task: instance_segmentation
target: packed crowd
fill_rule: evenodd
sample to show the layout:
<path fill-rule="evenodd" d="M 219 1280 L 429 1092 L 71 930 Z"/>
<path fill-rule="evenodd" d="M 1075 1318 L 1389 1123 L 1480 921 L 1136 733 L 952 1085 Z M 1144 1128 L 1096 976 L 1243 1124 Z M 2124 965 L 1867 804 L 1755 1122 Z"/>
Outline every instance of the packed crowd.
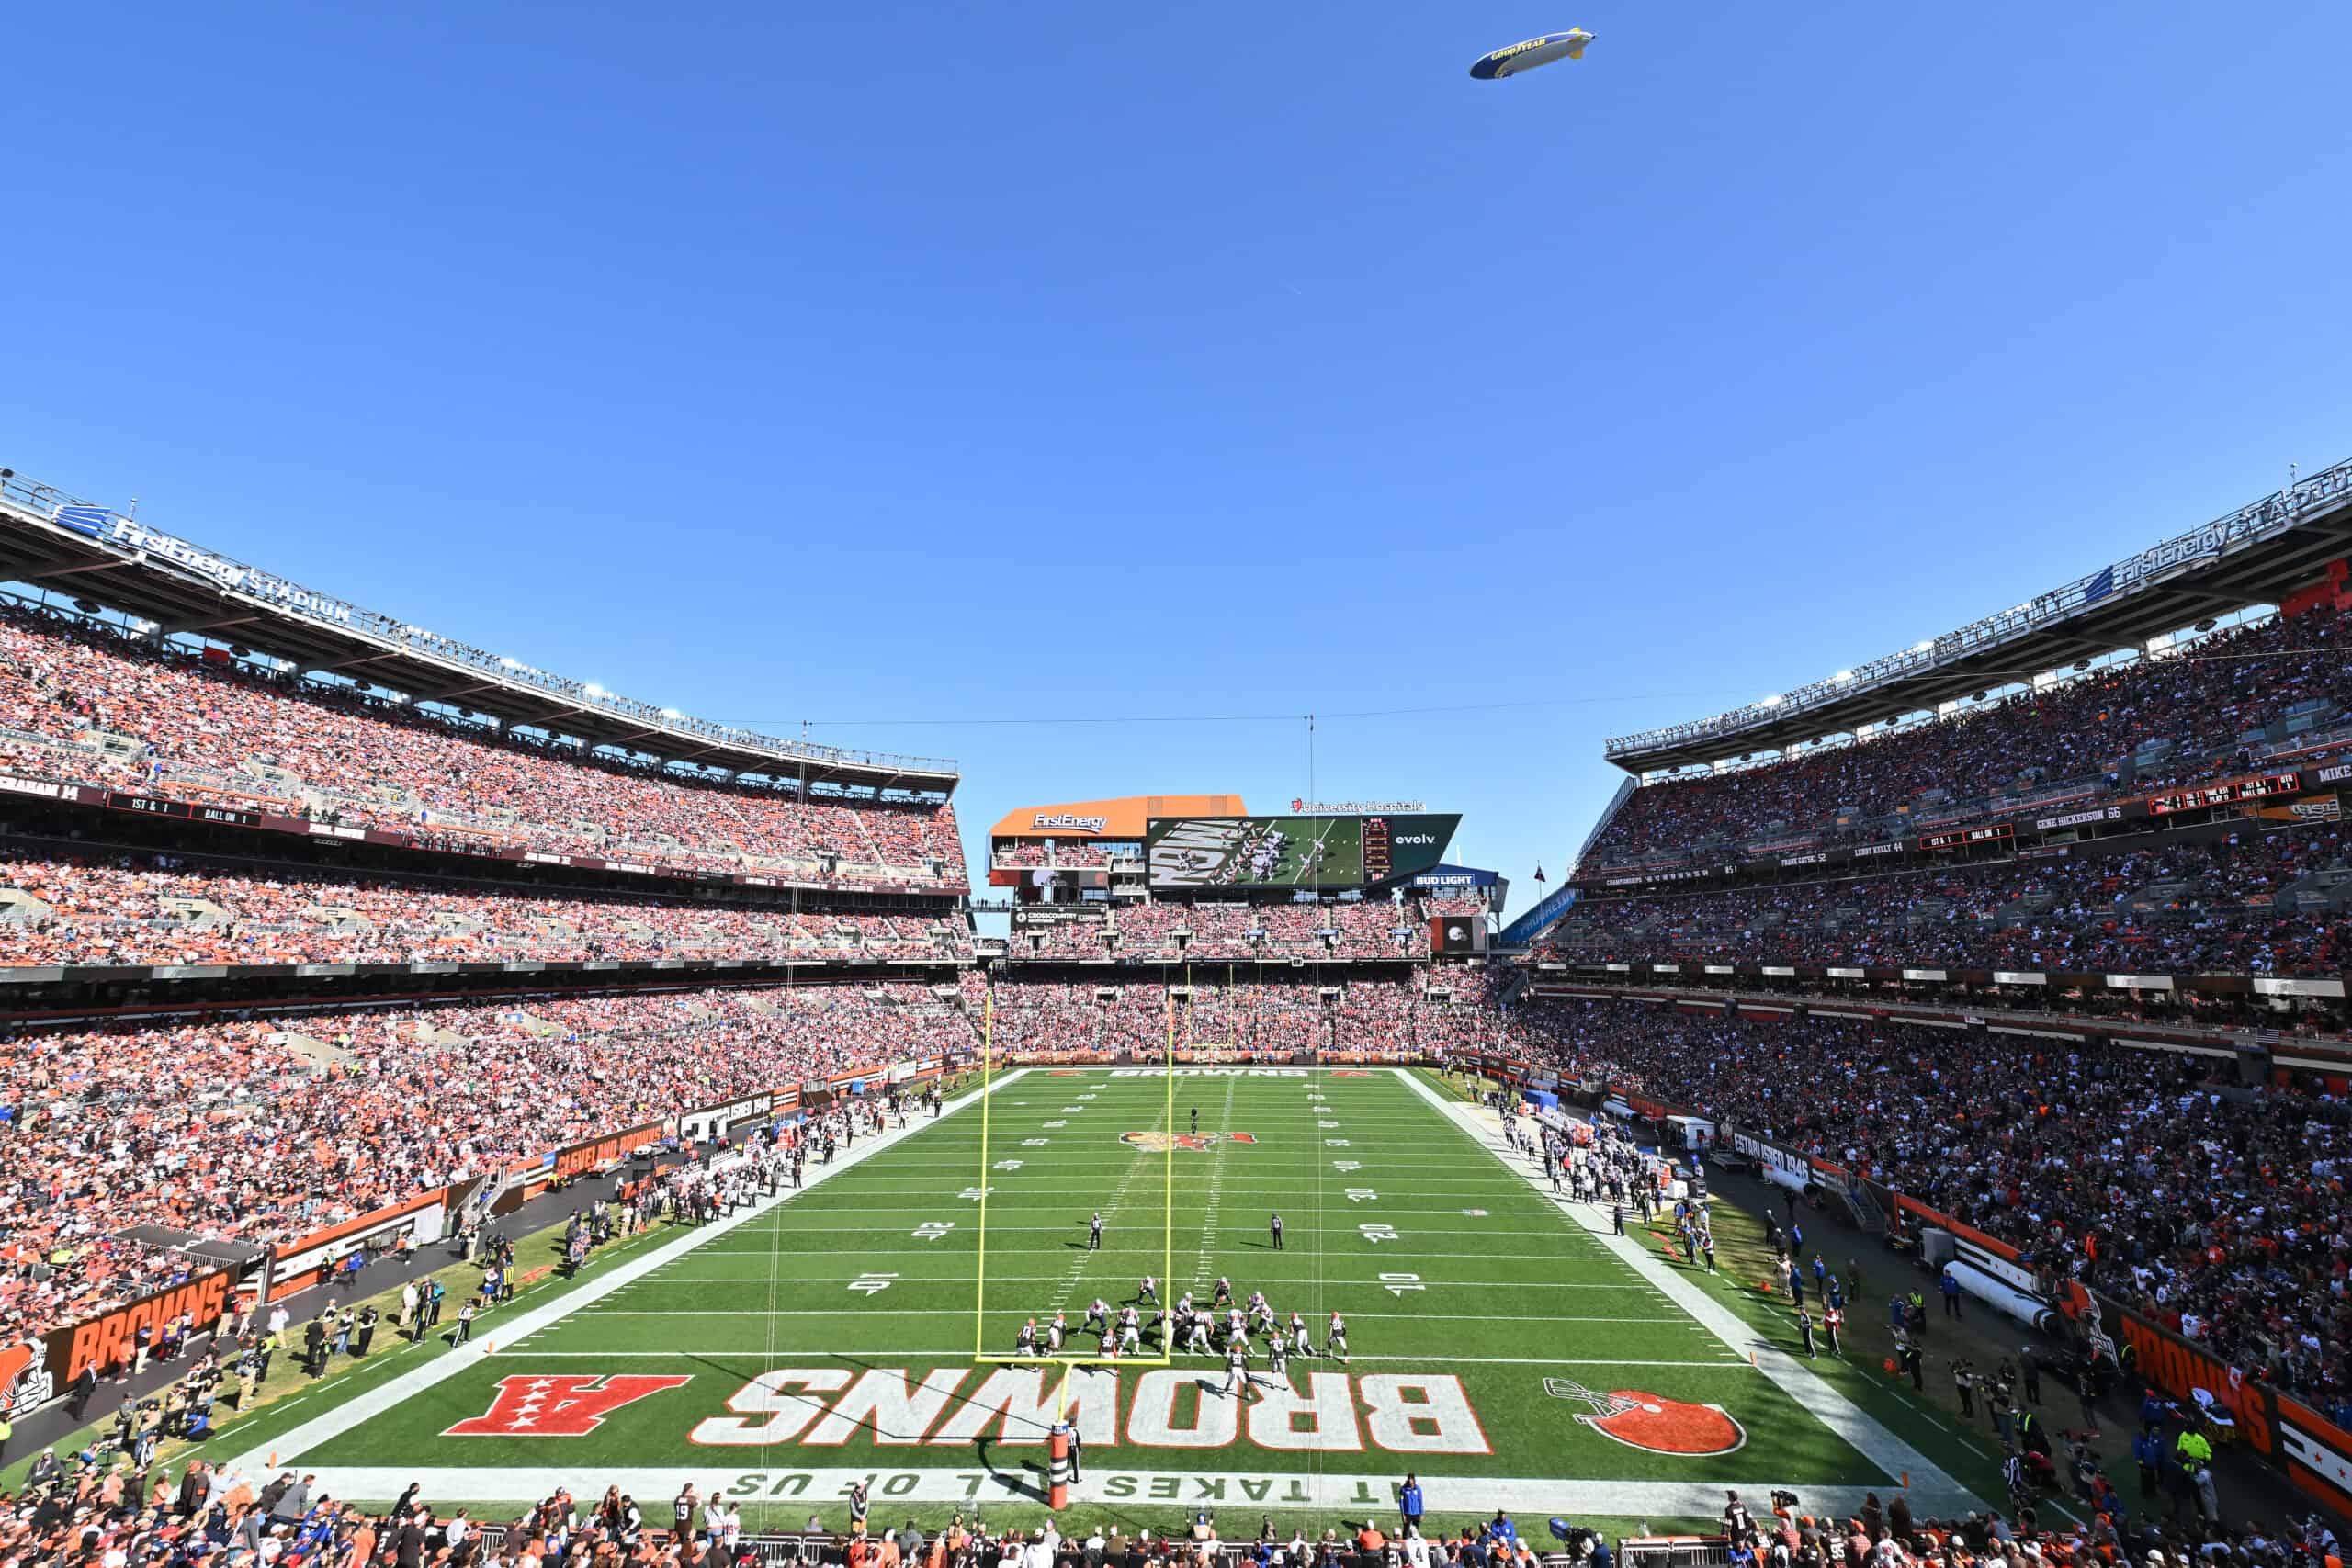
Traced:
<path fill-rule="evenodd" d="M 529 850 L 659 860 L 717 869 L 772 868 L 819 875 L 824 859 L 891 873 L 887 881 L 962 887 L 967 874 L 949 805 L 836 804 L 751 786 L 690 781 L 650 764 L 636 766 L 431 714 L 348 687 L 328 687 L 204 652 L 138 644 L 111 629 L 10 602 L 0 604 L 0 763 L 42 777 L 148 791 L 348 824 L 468 834 Z M 124 737 L 130 745 L 114 750 L 88 740 Z"/>
<path fill-rule="evenodd" d="M 278 1243 L 527 1157 L 762 1089 L 797 1085 L 853 1069 L 971 1049 L 977 1037 L 955 992 L 895 982 L 622 997 L 356 1014 L 280 1024 L 249 1021 L 20 1035 L 0 1043 L 12 1063 L 0 1094 L 0 1343 L 13 1341 L 175 1281 L 188 1267 L 182 1258 L 115 1236 L 141 1224 L 253 1244 Z"/>
<path fill-rule="evenodd" d="M 1106 868 L 1115 860 L 1133 861 L 1141 859 L 1140 844 L 1079 841 L 1055 841 L 1049 846 L 1045 840 L 1015 840 L 999 843 L 992 852 L 992 864 L 1006 868 L 1071 867 Z"/>
<path fill-rule="evenodd" d="M 1812 750 L 1786 761 L 1696 779 L 1666 781 L 1634 791 L 1584 856 L 1587 869 L 1678 855 L 1703 844 L 1745 842 L 1770 833 L 1825 828 L 1840 818 L 1864 821 L 1935 801 L 1962 802 L 2028 787 L 2039 795 L 2073 782 L 2098 795 L 2116 786 L 2116 764 L 2148 742 L 2172 742 L 2165 759 L 2137 771 L 2134 788 L 2149 790 L 2223 776 L 2258 764 L 2241 739 L 2301 704 L 2317 703 L 2322 730 L 2341 722 L 2352 707 L 2352 618 L 2319 608 L 2288 620 L 2275 619 L 2208 637 L 2177 657 L 2095 671 L 2059 684 L 1849 745 Z"/>
<path fill-rule="evenodd" d="M 0 859 L 0 965 L 245 964 L 520 961 L 736 960 L 749 962 L 962 962 L 970 956 L 969 928 L 961 917 L 813 912 L 628 898 L 585 898 L 516 887 L 496 890 L 424 879 L 358 880 L 288 868 L 207 867 L 159 854 Z"/>
<path fill-rule="evenodd" d="M 1852 880 L 1769 885 L 1706 893 L 1581 901 L 1548 939 L 1550 956 L 1584 961 L 1762 962 L 1857 965 L 1923 964 L 2027 971 L 2336 976 L 2352 967 L 2352 925 L 2320 895 L 2300 904 L 2281 897 L 2290 885 L 2316 873 L 2346 870 L 2342 835 L 2332 824 L 2244 833 L 2222 841 L 2160 846 L 2120 855 L 2076 855 L 1928 869 Z"/>
<path fill-rule="evenodd" d="M 1073 918 L 1017 920 L 1011 946 L 1012 956 L 1018 959 L 1144 961 L 1222 960 L 1282 962 L 1293 958 L 1313 961 L 1393 958 L 1423 959 L 1430 953 L 1427 917 L 1419 905 L 1381 900 L 1351 903 L 1260 905 L 1132 903 Z"/>
<path fill-rule="evenodd" d="M 1846 1167 L 2014 1245 L 2044 1273 L 2082 1280 L 2338 1417 L 2351 1414 L 2352 1217 L 2344 1185 L 2352 1173 L 2352 1102 L 2301 1085 L 2239 1091 L 2205 1079 L 2201 1060 L 2150 1051 L 1848 1019 L 1739 1020 L 1613 1002 L 1544 1000 L 1518 1007 L 1519 1022 L 1563 1074 L 1591 1075 Z"/>
<path fill-rule="evenodd" d="M 20 1495 L 0 1501 L 0 1562 L 37 1568 L 54 1563 L 246 1568 L 532 1568 L 568 1563 L 595 1568 L 739 1568 L 774 1559 L 756 1550 L 763 1539 L 790 1544 L 792 1560 L 852 1568 L 1614 1568 L 1617 1544 L 1597 1530 L 1556 1517 L 1524 1532 L 1507 1511 L 1454 1510 L 1455 1526 L 1440 1524 L 1417 1477 L 1405 1477 L 1396 1505 L 1324 1525 L 1277 1526 L 1272 1513 L 1227 1533 L 1205 1507 L 1127 1534 L 1125 1525 L 1052 1518 L 1036 1528 L 990 1527 L 977 1508 L 927 1532 L 910 1516 L 893 1528 L 865 1482 L 854 1482 L 831 1522 L 813 1512 L 800 1529 L 755 1531 L 729 1486 L 684 1484 L 674 1496 L 637 1499 L 616 1483 L 592 1502 L 560 1486 L 510 1521 L 473 1518 L 474 1509 L 438 1504 L 414 1483 L 382 1514 L 333 1497 L 313 1475 L 289 1470 L 258 1481 L 235 1461 L 187 1461 L 175 1477 L 167 1462 L 110 1461 L 95 1446 L 65 1460 L 45 1454 Z M 1917 1516 L 1903 1493 L 1869 1496 L 1850 1518 L 1814 1517 L 1795 1494 L 1777 1494 L 1774 1512 L 1758 1521 L 1732 1490 L 1723 1517 L 1733 1568 L 2343 1568 L 2339 1542 L 2315 1515 L 2274 1532 L 2260 1522 L 2192 1527 L 2097 1510 L 2088 1523 L 2044 1524 L 2032 1506 L 1949 1518 Z"/>
<path fill-rule="evenodd" d="M 1141 982 L 1049 981 L 1001 977 L 992 986 L 995 1049 L 1009 1053 L 1159 1053 L 1170 1043 L 1283 1055 L 1320 1051 L 1388 1055 L 1485 1048 L 1501 1025 L 1485 982 L 1466 976 L 1425 990 L 1421 976 L 1315 978 L 1225 982 L 1196 975 L 1190 986 Z"/>

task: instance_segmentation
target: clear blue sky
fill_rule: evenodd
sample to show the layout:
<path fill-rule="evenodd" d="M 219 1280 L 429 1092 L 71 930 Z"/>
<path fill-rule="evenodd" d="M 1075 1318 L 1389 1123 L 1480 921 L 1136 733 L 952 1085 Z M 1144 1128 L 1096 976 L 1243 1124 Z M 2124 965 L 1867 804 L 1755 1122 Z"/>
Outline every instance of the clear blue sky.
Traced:
<path fill-rule="evenodd" d="M 946 726 L 902 720 L 1296 713 L 1555 698 L 1574 706 L 1325 724 L 1319 794 L 1418 797 L 1466 814 L 1458 859 L 1554 877 L 1615 784 L 1602 738 L 1751 700 L 1997 609 L 2348 453 L 2352 147 L 2341 110 L 2352 6 L 1475 4 L 912 5 L 41 6 L 14 18 L 1 461 L 319 587 L 643 699 L 842 742 L 958 758 L 968 828 L 1038 800 L 1229 789 L 1269 809 L 1307 785 L 1295 722 Z M 1569 24 L 1600 35 L 1587 59 L 1498 85 L 1464 75 L 1484 50 Z"/>

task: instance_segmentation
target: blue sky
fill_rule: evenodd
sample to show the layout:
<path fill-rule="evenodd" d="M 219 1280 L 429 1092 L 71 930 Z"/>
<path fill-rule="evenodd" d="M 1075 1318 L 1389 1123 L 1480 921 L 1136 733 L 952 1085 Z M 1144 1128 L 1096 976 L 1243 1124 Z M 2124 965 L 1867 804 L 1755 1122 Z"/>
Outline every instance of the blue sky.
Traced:
<path fill-rule="evenodd" d="M 1204 3 L 1171 11 L 1039 2 L 1013 6 L 49 6 L 16 18 L 0 461 L 315 586 L 639 698 L 834 741 L 959 759 L 971 829 L 1020 804 L 1134 793 L 1238 790 L 1262 810 L 1307 788 L 1296 721 L 1008 725 L 970 720 L 1294 714 L 1544 701 L 1558 706 L 1324 722 L 1315 786 L 1323 796 L 1412 797 L 1466 813 L 1457 859 L 1554 876 L 1615 784 L 1602 739 L 1749 701 L 2002 607 L 2347 454 L 2352 157 L 2338 103 L 2352 8 L 2326 6 L 1668 6 L 1600 0 L 1382 7 Z M 1587 59 L 1498 85 L 1464 74 L 1486 49 L 1572 24 L 1600 35 Z"/>

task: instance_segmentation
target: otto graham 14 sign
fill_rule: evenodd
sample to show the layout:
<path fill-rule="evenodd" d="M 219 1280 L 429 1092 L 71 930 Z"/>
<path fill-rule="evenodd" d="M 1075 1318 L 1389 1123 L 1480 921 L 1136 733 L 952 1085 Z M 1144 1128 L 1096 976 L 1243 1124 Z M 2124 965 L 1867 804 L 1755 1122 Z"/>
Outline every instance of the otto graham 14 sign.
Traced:
<path fill-rule="evenodd" d="M 1460 819 L 1459 813 L 1340 817 L 1156 818 L 1148 820 L 1145 840 L 1149 886 L 1154 889 L 1285 888 L 1329 891 L 1369 888 L 1426 872 L 1441 863 Z"/>

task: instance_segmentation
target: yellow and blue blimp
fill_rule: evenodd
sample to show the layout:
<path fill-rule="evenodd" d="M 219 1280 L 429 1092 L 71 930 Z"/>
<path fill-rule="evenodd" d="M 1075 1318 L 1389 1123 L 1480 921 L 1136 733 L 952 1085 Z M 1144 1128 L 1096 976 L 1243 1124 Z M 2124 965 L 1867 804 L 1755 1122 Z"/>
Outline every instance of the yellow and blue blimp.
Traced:
<path fill-rule="evenodd" d="M 1470 76 L 1483 80 L 1498 80 L 1521 73 L 1563 59 L 1581 59 L 1586 46 L 1593 41 L 1595 35 L 1581 28 L 1571 28 L 1565 31 L 1549 33 L 1498 49 L 1480 58 L 1469 69 Z"/>

